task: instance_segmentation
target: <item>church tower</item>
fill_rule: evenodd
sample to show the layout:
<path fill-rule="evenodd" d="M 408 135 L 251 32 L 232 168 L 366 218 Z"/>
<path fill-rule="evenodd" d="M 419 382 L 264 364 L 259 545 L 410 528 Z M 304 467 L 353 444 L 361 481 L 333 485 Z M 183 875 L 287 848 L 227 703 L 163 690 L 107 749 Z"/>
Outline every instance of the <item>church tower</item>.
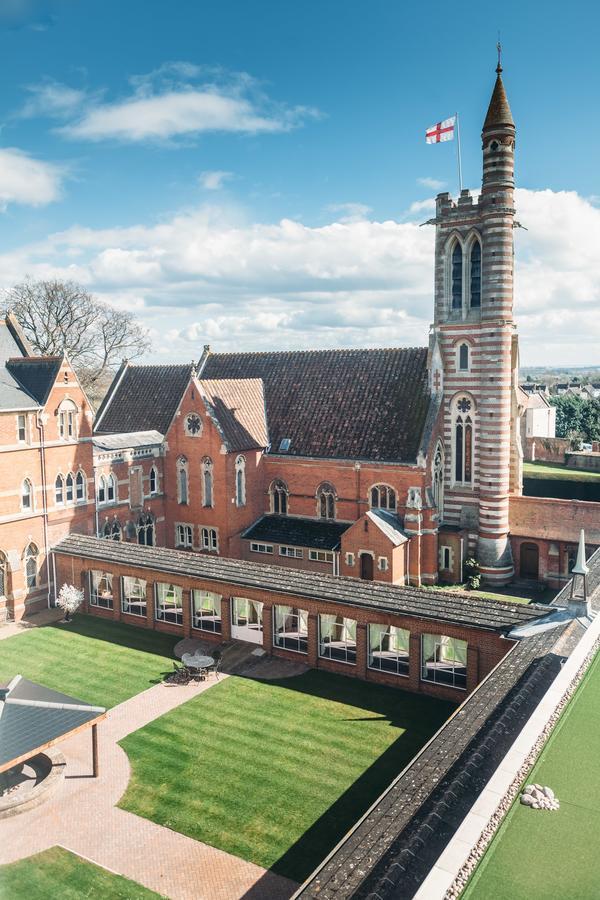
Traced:
<path fill-rule="evenodd" d="M 462 190 L 456 202 L 447 193 L 439 194 L 436 203 L 435 286 L 435 309 L 431 337 L 431 389 L 439 400 L 443 427 L 436 455 L 443 451 L 444 467 L 443 522 L 461 528 L 466 537 L 464 552 L 477 558 L 486 583 L 501 585 L 509 581 L 514 573 L 509 535 L 509 493 L 520 488 L 520 453 L 515 419 L 517 354 L 517 336 L 513 318 L 514 174 L 515 127 L 501 75 L 502 67 L 498 62 L 496 82 L 482 130 L 483 173 L 481 194 L 475 201 L 469 190 Z"/>

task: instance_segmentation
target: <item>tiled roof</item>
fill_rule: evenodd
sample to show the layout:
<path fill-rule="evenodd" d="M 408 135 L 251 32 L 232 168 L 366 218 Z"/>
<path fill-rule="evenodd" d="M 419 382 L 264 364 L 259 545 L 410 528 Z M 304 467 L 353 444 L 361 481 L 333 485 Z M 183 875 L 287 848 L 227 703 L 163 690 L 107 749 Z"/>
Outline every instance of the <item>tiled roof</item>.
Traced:
<path fill-rule="evenodd" d="M 265 515 L 244 532 L 242 537 L 247 540 L 284 544 L 315 549 L 333 550 L 339 547 L 342 534 L 350 527 L 350 523 L 343 523 L 317 519 L 307 519 L 273 515 Z"/>
<path fill-rule="evenodd" d="M 209 354 L 201 373 L 201 378 L 216 379 L 261 378 L 264 382 L 271 451 L 277 454 L 282 440 L 290 439 L 289 454 L 298 456 L 412 462 L 416 460 L 430 402 L 427 373 L 427 348 L 398 348 L 391 349 Z"/>
<path fill-rule="evenodd" d="M 192 374 L 193 368 L 192 363 L 176 365 L 138 365 L 124 364 L 114 380 L 97 414 L 95 430 L 98 434 L 146 431 L 155 431 L 166 434 Z"/>
<path fill-rule="evenodd" d="M 266 448 L 269 443 L 266 416 L 263 383 L 260 379 L 244 379 L 232 380 L 222 379 L 220 380 L 202 380 L 200 383 L 209 411 L 217 421 L 230 450 L 239 451 L 254 448 Z"/>
<path fill-rule="evenodd" d="M 26 391 L 42 406 L 46 403 L 47 399 L 59 373 L 62 362 L 62 356 L 49 356 L 45 357 L 25 357 L 13 358 L 7 361 L 6 368 Z"/>
<path fill-rule="evenodd" d="M 508 100 L 500 72 L 498 72 L 497 78 L 483 127 L 484 129 L 501 125 L 509 125 L 514 127 L 514 123 Z"/>
<path fill-rule="evenodd" d="M 0 320 L 0 410 L 22 410 L 37 409 L 39 404 L 35 400 L 20 384 L 6 366 L 9 359 L 14 358 L 25 352 L 26 346 L 19 340 L 19 332 L 15 329 L 13 321 L 8 317 L 4 320 Z"/>
<path fill-rule="evenodd" d="M 504 632 L 516 625 L 547 614 L 548 608 L 537 604 L 525 605 L 473 597 L 467 593 L 427 590 L 406 586 L 363 581 L 359 579 L 311 572 L 171 549 L 110 541 L 85 535 L 71 534 L 54 547 L 56 552 L 120 566 L 128 566 L 168 573 L 176 576 L 198 578 L 267 590 L 273 594 L 289 595 L 365 608 L 370 608 L 434 621 Z"/>

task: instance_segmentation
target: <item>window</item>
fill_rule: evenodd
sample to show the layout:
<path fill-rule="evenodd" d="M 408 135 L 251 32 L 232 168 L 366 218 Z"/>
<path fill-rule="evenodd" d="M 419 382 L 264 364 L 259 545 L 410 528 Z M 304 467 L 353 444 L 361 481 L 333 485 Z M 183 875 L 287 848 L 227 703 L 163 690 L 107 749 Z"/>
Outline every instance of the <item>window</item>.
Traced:
<path fill-rule="evenodd" d="M 27 428 L 26 430 L 27 421 L 26 416 L 20 413 L 17 417 L 17 435 L 19 443 L 25 443 L 27 436 Z"/>
<path fill-rule="evenodd" d="M 236 485 L 236 505 L 239 507 L 244 506 L 246 502 L 246 478 L 245 473 L 246 461 L 244 456 L 238 456 L 235 463 Z"/>
<path fill-rule="evenodd" d="M 158 493 L 158 474 L 156 468 L 152 467 L 149 474 L 149 489 L 151 495 Z"/>
<path fill-rule="evenodd" d="M 317 490 L 317 513 L 320 518 L 327 519 L 335 519 L 335 501 L 336 497 L 335 488 L 329 483 L 322 483 Z"/>
<path fill-rule="evenodd" d="M 176 548 L 193 548 L 193 526 L 186 524 L 176 524 Z"/>
<path fill-rule="evenodd" d="M 74 499 L 74 480 L 73 476 L 70 472 L 66 478 L 65 484 L 66 488 L 65 494 L 67 503 L 72 503 Z"/>
<path fill-rule="evenodd" d="M 112 582 L 113 578 L 112 574 L 100 571 L 90 571 L 90 605 L 108 609 L 112 609 L 113 605 L 113 593 Z"/>
<path fill-rule="evenodd" d="M 327 614 L 319 614 L 319 657 L 334 659 L 342 662 L 355 664 L 356 660 L 356 621 L 339 616 Z"/>
<path fill-rule="evenodd" d="M 9 572 L 7 556 L 0 550 L 0 597 L 6 597 L 9 591 L 8 586 L 8 578 Z"/>
<path fill-rule="evenodd" d="M 287 515 L 288 511 L 288 489 L 286 483 L 280 479 L 273 481 L 270 487 L 271 503 L 271 512 L 274 514 Z"/>
<path fill-rule="evenodd" d="M 38 558 L 39 552 L 37 547 L 34 543 L 30 543 L 27 547 L 25 553 L 25 576 L 27 589 L 33 589 L 37 586 L 38 566 Z"/>
<path fill-rule="evenodd" d="M 396 502 L 396 494 L 393 488 L 382 484 L 371 487 L 370 495 L 371 507 L 377 509 L 385 509 L 395 511 L 397 507 Z"/>
<path fill-rule="evenodd" d="M 120 541 L 122 536 L 122 529 L 118 520 L 113 520 L 112 522 L 106 521 L 102 533 L 103 538 L 110 540 Z"/>
<path fill-rule="evenodd" d="M 218 533 L 216 528 L 201 528 L 201 541 L 202 549 L 211 552 L 218 552 Z"/>
<path fill-rule="evenodd" d="M 122 586 L 121 609 L 123 613 L 132 615 L 145 617 L 147 604 L 146 599 L 146 581 L 135 577 L 122 576 Z"/>
<path fill-rule="evenodd" d="M 423 634 L 422 639 L 422 657 L 421 676 L 422 680 L 459 688 L 466 689 L 467 673 L 467 642 L 458 639 L 440 635 Z"/>
<path fill-rule="evenodd" d="M 143 514 L 138 518 L 137 529 L 137 537 L 139 545 L 151 546 L 155 546 L 155 531 L 154 520 L 151 514 Z"/>
<path fill-rule="evenodd" d="M 202 590 L 195 589 L 191 591 L 192 615 L 192 627 L 215 633 L 220 633 L 222 629 L 221 608 L 221 595 Z"/>
<path fill-rule="evenodd" d="M 459 371 L 469 371 L 469 345 L 465 343 L 460 343 L 458 350 L 458 367 Z"/>
<path fill-rule="evenodd" d="M 202 431 L 202 422 L 200 417 L 198 414 L 192 413 L 187 416 L 185 420 L 185 429 L 187 434 L 194 437 L 201 435 Z"/>
<path fill-rule="evenodd" d="M 334 556 L 333 552 L 329 551 L 326 551 L 310 549 L 309 552 L 309 560 L 313 561 L 331 563 L 333 562 Z"/>
<path fill-rule="evenodd" d="M 263 605 L 261 602 L 239 597 L 232 597 L 232 626 L 236 628 L 241 628 L 252 631 L 257 636 L 263 633 Z"/>
<path fill-rule="evenodd" d="M 302 653 L 308 653 L 308 612 L 291 606 L 275 605 L 273 609 L 273 646 Z"/>
<path fill-rule="evenodd" d="M 355 554 L 351 552 L 347 552 L 346 555 L 346 564 L 349 566 L 354 566 L 355 562 Z"/>
<path fill-rule="evenodd" d="M 453 566 L 453 552 L 451 547 L 447 545 L 440 546 L 440 568 L 443 570 L 452 570 Z"/>
<path fill-rule="evenodd" d="M 204 507 L 213 507 L 213 465 L 212 461 L 209 457 L 205 457 L 202 462 L 203 504 Z"/>
<path fill-rule="evenodd" d="M 284 557 L 299 558 L 303 558 L 303 552 L 302 548 L 290 546 L 280 545 L 279 548 L 279 555 Z"/>
<path fill-rule="evenodd" d="M 189 501 L 188 486 L 188 478 L 187 459 L 182 456 L 177 459 L 177 475 L 178 497 L 178 502 L 183 505 L 187 505 Z"/>
<path fill-rule="evenodd" d="M 291 444 L 291 438 L 283 438 L 280 442 L 279 448 L 279 452 L 286 453 L 289 451 Z"/>
<path fill-rule="evenodd" d="M 32 510 L 33 506 L 33 490 L 31 481 L 29 479 L 25 479 L 22 483 L 21 496 L 21 505 L 23 510 Z"/>
<path fill-rule="evenodd" d="M 64 480 L 62 475 L 58 475 L 55 481 L 55 501 L 56 505 L 60 505 L 64 503 Z"/>
<path fill-rule="evenodd" d="M 268 554 L 273 554 L 273 545 L 264 543 L 255 542 L 251 542 L 250 547 L 252 552 Z"/>
<path fill-rule="evenodd" d="M 155 620 L 179 625 L 183 624 L 182 589 L 180 586 L 168 583 L 155 583 Z"/>
<path fill-rule="evenodd" d="M 370 668 L 399 675 L 409 675 L 409 647 L 410 635 L 409 631 L 395 626 L 369 624 L 369 660 L 368 664 Z"/>
<path fill-rule="evenodd" d="M 388 561 L 387 557 L 379 557 L 378 562 L 378 567 L 380 571 L 384 572 L 388 570 Z"/>
<path fill-rule="evenodd" d="M 97 495 L 98 503 L 101 504 L 106 502 L 107 491 L 106 486 L 106 481 L 105 476 L 101 475 L 98 482 L 98 488 Z"/>
<path fill-rule="evenodd" d="M 76 436 L 76 418 L 77 408 L 74 402 L 70 400 L 64 400 L 60 405 L 58 413 L 58 430 L 60 439 L 65 440 L 73 440 Z"/>
<path fill-rule="evenodd" d="M 75 481 L 76 487 L 76 500 L 79 502 L 85 500 L 85 477 L 83 471 L 78 471 Z"/>
<path fill-rule="evenodd" d="M 479 308 L 481 305 L 481 245 L 479 241 L 475 240 L 471 247 L 470 258 L 470 304 L 471 308 Z"/>
<path fill-rule="evenodd" d="M 462 483 L 472 483 L 473 438 L 473 420 L 471 416 L 472 403 L 468 398 L 460 398 L 456 405 L 454 433 L 455 467 L 455 481 Z"/>
<path fill-rule="evenodd" d="M 107 487 L 106 494 L 107 502 L 115 502 L 117 499 L 117 484 L 115 476 L 113 474 L 109 474 L 107 481 Z"/>
<path fill-rule="evenodd" d="M 461 246 L 457 241 L 454 246 L 451 259 L 451 305 L 453 310 L 458 310 L 462 309 L 462 291 L 463 269 L 463 255 Z"/>
<path fill-rule="evenodd" d="M 434 456 L 432 478 L 432 485 L 433 499 L 438 511 L 440 522 L 443 518 L 444 512 L 444 473 L 445 461 L 443 448 L 441 442 L 438 442 Z"/>

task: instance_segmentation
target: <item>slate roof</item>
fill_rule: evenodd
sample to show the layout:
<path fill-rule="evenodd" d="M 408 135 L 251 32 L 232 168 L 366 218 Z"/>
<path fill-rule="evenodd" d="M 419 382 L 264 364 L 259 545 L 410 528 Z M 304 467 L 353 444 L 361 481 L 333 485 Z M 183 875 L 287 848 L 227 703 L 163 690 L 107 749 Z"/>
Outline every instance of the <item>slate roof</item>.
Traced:
<path fill-rule="evenodd" d="M 350 527 L 350 523 L 331 522 L 326 520 L 308 519 L 274 515 L 265 515 L 243 533 L 242 538 L 246 540 L 283 544 L 316 549 L 333 550 L 338 549 L 342 534 Z"/>
<path fill-rule="evenodd" d="M 509 125 L 514 127 L 514 122 L 505 89 L 503 83 L 500 69 L 498 73 L 496 81 L 483 127 L 484 129 L 501 125 Z"/>
<path fill-rule="evenodd" d="M 370 608 L 418 618 L 502 632 L 506 632 L 514 626 L 548 614 L 548 607 L 537 604 L 524 605 L 474 597 L 466 593 L 428 590 L 401 585 L 391 585 L 282 567 L 164 548 L 109 541 L 86 535 L 71 534 L 54 547 L 55 552 L 121 566 L 154 570 L 184 577 L 193 577 L 266 590 L 273 594 L 289 595 L 365 608 Z"/>
<path fill-rule="evenodd" d="M 261 379 L 217 380 L 203 380 L 199 381 L 209 412 L 214 416 L 218 423 L 229 449 L 233 451 L 241 451 L 253 448 L 266 448 L 269 444 L 263 384 Z"/>
<path fill-rule="evenodd" d="M 290 439 L 289 456 L 416 462 L 430 402 L 427 372 L 427 348 L 397 348 L 392 349 L 301 351 L 253 353 L 208 354 L 201 373 L 203 379 L 234 379 L 261 378 L 264 383 L 271 452 L 278 453 L 282 439 Z"/>
<path fill-rule="evenodd" d="M 9 768 L 14 760 L 33 755 L 41 748 L 62 739 L 64 735 L 83 725 L 90 724 L 104 716 L 105 708 L 90 706 L 82 701 L 27 680 L 18 675 L 10 683 L 7 688 L 0 690 L 0 772 Z"/>
<path fill-rule="evenodd" d="M 9 359 L 14 358 L 24 352 L 26 348 L 19 339 L 19 333 L 15 332 L 11 320 L 7 318 L 6 320 L 0 320 L 0 410 L 30 410 L 38 408 L 38 404 L 32 396 L 25 390 L 6 365 Z"/>
<path fill-rule="evenodd" d="M 37 402 L 40 406 L 44 406 L 49 396 L 60 370 L 63 356 L 37 356 L 35 357 L 22 357 L 9 359 L 6 363 L 6 368 L 15 379 Z"/>
<path fill-rule="evenodd" d="M 174 365 L 134 365 L 124 363 L 115 378 L 97 413 L 95 433 L 102 434 L 147 431 L 156 431 L 166 434 L 192 374 L 193 363 Z"/>

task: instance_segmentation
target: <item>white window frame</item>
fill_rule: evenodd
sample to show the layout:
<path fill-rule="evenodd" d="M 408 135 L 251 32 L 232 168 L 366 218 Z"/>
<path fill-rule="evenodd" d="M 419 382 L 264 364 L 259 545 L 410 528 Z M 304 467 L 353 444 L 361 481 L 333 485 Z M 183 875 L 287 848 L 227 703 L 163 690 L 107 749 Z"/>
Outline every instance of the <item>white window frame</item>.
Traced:
<path fill-rule="evenodd" d="M 18 414 L 16 418 L 17 418 L 17 442 L 23 444 L 28 443 L 28 417 L 24 414 Z M 21 434 L 23 435 L 21 438 Z"/>
<path fill-rule="evenodd" d="M 245 456 L 241 455 L 237 457 L 235 464 L 235 484 L 236 506 L 241 507 L 246 506 L 246 461 Z"/>
<path fill-rule="evenodd" d="M 290 558 L 294 558 L 303 559 L 303 549 L 301 548 L 289 545 L 279 545 L 279 556 Z"/>
<path fill-rule="evenodd" d="M 264 625 L 264 606 L 262 602 L 241 597 L 232 597 L 231 604 L 231 637 L 262 645 Z"/>
<path fill-rule="evenodd" d="M 383 509 L 394 513 L 397 512 L 398 504 L 397 490 L 388 484 L 379 482 L 370 486 L 368 496 L 369 508 L 374 509 Z M 377 503 L 373 505 L 373 492 L 377 490 Z M 385 504 L 380 503 L 384 495 L 385 491 Z"/>
<path fill-rule="evenodd" d="M 28 591 L 37 589 L 39 574 L 39 548 L 33 541 L 26 546 L 24 555 L 25 569 L 25 584 L 27 592 Z M 30 564 L 33 563 L 33 568 L 30 572 Z"/>
<path fill-rule="evenodd" d="M 214 633 L 221 633 L 222 629 L 222 595 L 200 589 L 192 589 L 190 593 L 191 611 L 191 623 L 193 628 L 203 631 Z M 206 610 L 206 614 L 202 611 Z"/>
<path fill-rule="evenodd" d="M 206 508 L 214 508 L 214 466 L 211 457 L 204 457 L 202 461 L 202 505 Z"/>
<path fill-rule="evenodd" d="M 467 687 L 468 667 L 468 643 L 461 639 L 438 634 L 421 634 L 421 651 L 420 680 L 427 683 L 432 683 L 460 690 L 466 691 Z M 449 646 L 455 642 L 464 645 L 465 661 L 464 668 L 460 663 L 457 667 L 455 658 L 453 666 L 448 665 L 444 668 L 438 668 L 439 663 L 438 656 L 443 656 L 444 646 Z M 426 667 L 430 664 L 425 658 L 425 643 L 426 639 L 433 639 L 434 647 L 434 661 L 430 670 Z M 431 671 L 433 677 L 428 677 L 427 671 Z M 457 674 L 457 668 L 465 671 Z"/>
<path fill-rule="evenodd" d="M 202 526 L 201 529 L 201 548 L 206 551 L 215 553 L 219 553 L 219 546 L 218 529 L 206 526 Z"/>
<path fill-rule="evenodd" d="M 273 638 L 273 646 L 277 648 L 306 655 L 308 651 L 308 611 L 303 609 L 282 604 L 274 604 L 272 611 L 273 628 L 272 632 Z M 282 611 L 285 611 L 285 620 L 283 624 L 284 630 L 280 628 Z"/>
<path fill-rule="evenodd" d="M 159 488 L 158 472 L 156 467 L 152 466 L 149 473 L 149 491 L 150 497 L 159 493 Z"/>
<path fill-rule="evenodd" d="M 274 551 L 274 546 L 275 545 L 261 542 L 251 542 L 250 547 L 251 552 L 257 553 L 268 554 L 272 555 Z"/>
<path fill-rule="evenodd" d="M 352 552 L 347 552 L 345 555 L 346 565 L 352 568 L 355 564 L 355 554 Z"/>
<path fill-rule="evenodd" d="M 357 650 L 356 637 L 357 621 L 349 618 L 330 614 L 319 614 L 318 620 L 319 636 L 318 652 L 320 658 L 333 660 L 348 665 L 356 665 L 356 654 Z M 325 630 L 329 631 L 331 626 L 334 630 L 334 639 L 328 641 L 324 635 Z M 352 626 L 354 630 L 354 638 L 352 638 Z M 328 620 L 335 620 L 334 623 Z"/>
<path fill-rule="evenodd" d="M 388 558 L 381 555 L 378 559 L 378 567 L 379 571 L 384 572 L 388 571 L 389 565 Z"/>
<path fill-rule="evenodd" d="M 193 525 L 186 523 L 176 523 L 175 528 L 175 534 L 176 548 L 187 549 L 193 548 L 194 544 L 193 539 Z"/>
<path fill-rule="evenodd" d="M 86 490 L 87 480 L 84 471 L 80 469 L 76 474 L 75 479 L 75 503 L 81 503 L 85 502 L 87 498 L 86 496 L 87 492 Z M 81 485 L 81 496 L 79 496 L 79 488 Z"/>
<path fill-rule="evenodd" d="M 65 500 L 65 481 L 63 476 L 60 472 L 56 478 L 54 483 L 55 499 L 55 506 L 64 506 Z"/>
<path fill-rule="evenodd" d="M 322 563 L 333 563 L 334 557 L 333 551 L 320 550 L 316 549 L 309 549 L 309 560 Z"/>
<path fill-rule="evenodd" d="M 113 574 L 102 570 L 91 570 L 89 573 L 89 601 L 91 606 L 106 609 L 112 609 L 114 601 Z M 100 584 L 104 581 L 107 588 L 107 592 L 100 593 Z"/>
<path fill-rule="evenodd" d="M 35 509 L 33 481 L 27 477 L 22 480 L 21 487 L 21 510 L 24 512 L 31 512 Z"/>
<path fill-rule="evenodd" d="M 160 582 L 154 582 L 154 617 L 155 621 L 170 624 L 179 625 L 183 625 L 183 590 L 181 586 L 174 583 Z"/>
<path fill-rule="evenodd" d="M 410 632 L 406 629 L 391 625 L 372 623 L 368 624 L 368 668 L 378 671 L 405 677 L 409 677 L 410 647 Z M 409 649 L 405 652 L 398 650 L 398 637 L 404 636 Z M 373 645 L 373 636 L 371 629 L 386 629 L 379 632 L 378 644 Z M 392 649 L 384 649 L 384 642 L 392 645 Z"/>
<path fill-rule="evenodd" d="M 147 582 L 143 579 L 132 576 L 121 576 L 121 612 L 125 614 L 143 618 L 147 618 Z M 135 607 L 140 611 L 132 612 L 130 607 Z"/>
<path fill-rule="evenodd" d="M 440 569 L 446 571 L 452 571 L 454 563 L 454 550 L 451 545 L 444 544 L 439 547 L 439 561 Z M 448 565 L 445 564 L 446 560 L 446 554 L 448 558 Z"/>

